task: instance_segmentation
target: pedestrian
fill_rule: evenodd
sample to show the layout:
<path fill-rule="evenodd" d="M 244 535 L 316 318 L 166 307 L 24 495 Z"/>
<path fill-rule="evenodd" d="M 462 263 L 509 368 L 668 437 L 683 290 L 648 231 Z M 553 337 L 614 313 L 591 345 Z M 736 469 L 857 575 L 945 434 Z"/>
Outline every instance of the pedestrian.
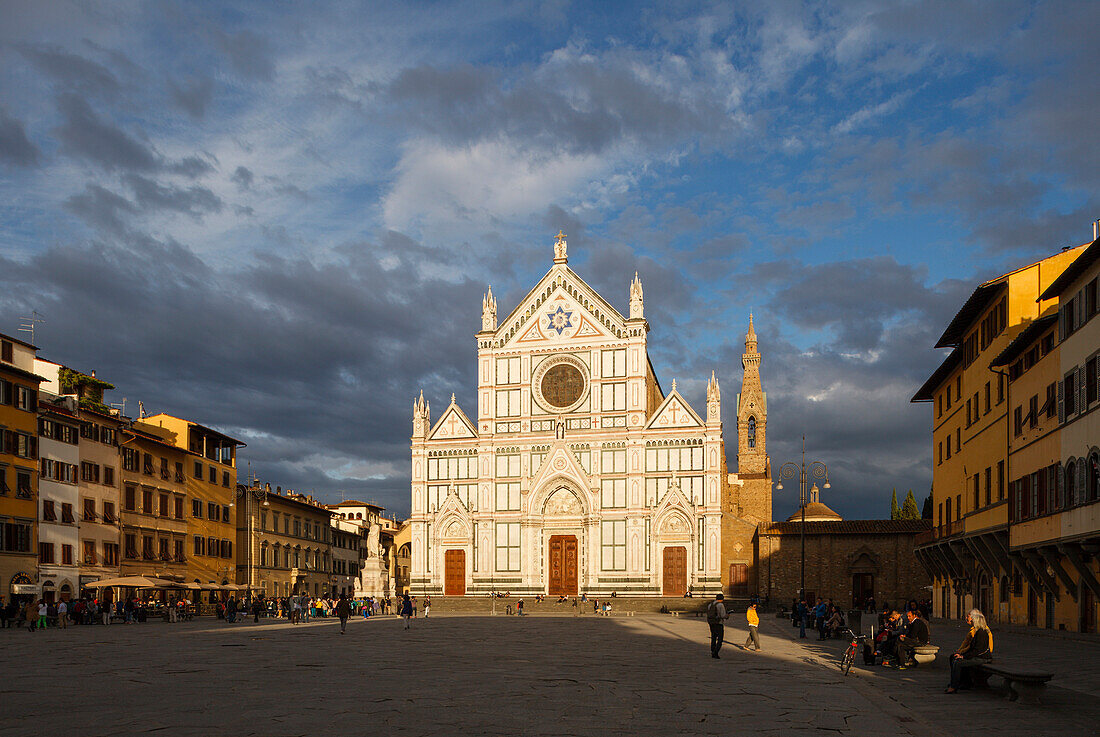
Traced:
<path fill-rule="evenodd" d="M 300 595 L 294 594 L 290 600 L 290 620 L 292 624 L 298 624 L 300 620 L 302 607 Z"/>
<path fill-rule="evenodd" d="M 825 624 L 827 620 L 827 604 L 819 597 L 814 611 L 816 627 L 819 633 L 818 639 L 822 641 L 827 639 L 825 632 Z"/>
<path fill-rule="evenodd" d="M 335 607 L 336 614 L 340 621 L 340 630 L 341 634 L 344 634 L 346 629 L 346 625 L 351 613 L 351 609 L 349 601 L 347 599 L 346 594 L 341 594 L 340 598 Z"/>
<path fill-rule="evenodd" d="M 63 629 L 67 627 L 68 613 L 68 609 L 66 601 L 62 600 L 58 603 L 57 612 L 59 626 Z"/>
<path fill-rule="evenodd" d="M 804 597 L 799 600 L 796 612 L 797 619 L 799 624 L 800 632 L 800 639 L 806 639 L 806 631 L 807 619 L 809 615 L 809 610 Z"/>
<path fill-rule="evenodd" d="M 423 601 L 424 615 L 425 619 L 428 618 L 430 610 L 431 604 L 430 596 L 426 595 Z"/>
<path fill-rule="evenodd" d="M 572 600 L 572 608 L 574 617 L 578 616 L 578 601 L 575 596 Z"/>
<path fill-rule="evenodd" d="M 33 633 L 38 615 L 38 608 L 36 604 L 33 600 L 28 600 L 23 609 L 23 616 L 28 626 L 28 631 Z"/>
<path fill-rule="evenodd" d="M 524 616 L 524 601 L 521 597 L 517 602 L 517 616 Z"/>
<path fill-rule="evenodd" d="M 39 629 L 46 629 L 48 622 L 48 612 L 49 608 L 44 599 L 39 600 L 37 610 L 38 617 L 37 622 Z"/>
<path fill-rule="evenodd" d="M 404 620 L 404 629 L 408 630 L 410 626 L 410 621 L 414 614 L 414 605 L 408 593 L 404 593 L 400 613 Z"/>
<path fill-rule="evenodd" d="M 724 621 L 730 617 L 724 605 L 724 594 L 718 593 L 713 601 L 708 604 L 707 611 L 707 620 L 711 634 L 711 648 L 712 658 L 718 659 L 724 636 Z"/>
<path fill-rule="evenodd" d="M 757 611 L 757 603 L 754 601 L 749 604 L 746 614 L 748 629 L 748 636 L 745 643 L 744 648 L 748 649 L 750 644 L 755 646 L 755 651 L 761 650 L 758 632 L 759 618 Z"/>

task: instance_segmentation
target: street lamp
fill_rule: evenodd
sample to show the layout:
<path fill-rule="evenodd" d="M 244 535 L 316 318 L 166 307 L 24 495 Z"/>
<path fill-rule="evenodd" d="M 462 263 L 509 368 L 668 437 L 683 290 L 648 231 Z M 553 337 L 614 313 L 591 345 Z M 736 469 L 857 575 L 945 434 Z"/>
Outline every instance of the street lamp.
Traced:
<path fill-rule="evenodd" d="M 801 544 L 800 565 L 800 586 L 799 597 L 805 597 L 805 522 L 807 499 L 807 484 L 810 479 L 824 479 L 823 488 L 830 489 L 826 464 L 819 461 L 813 461 L 807 466 L 805 455 L 805 435 L 802 439 L 802 450 L 800 464 L 790 461 L 783 464 L 779 470 L 780 481 L 777 486 L 777 490 L 783 490 L 782 479 L 791 479 L 797 477 L 799 481 L 799 486 L 801 514 L 800 537 Z"/>
<path fill-rule="evenodd" d="M 252 594 L 252 582 L 254 577 L 253 552 L 254 528 L 252 506 L 253 502 L 262 502 L 262 506 L 266 507 L 271 505 L 267 499 L 268 493 L 268 486 L 249 486 L 239 485 L 236 494 L 236 498 L 242 498 L 245 503 L 245 513 L 247 520 L 247 551 L 245 560 L 247 573 L 246 588 L 246 598 L 251 604 Z"/>

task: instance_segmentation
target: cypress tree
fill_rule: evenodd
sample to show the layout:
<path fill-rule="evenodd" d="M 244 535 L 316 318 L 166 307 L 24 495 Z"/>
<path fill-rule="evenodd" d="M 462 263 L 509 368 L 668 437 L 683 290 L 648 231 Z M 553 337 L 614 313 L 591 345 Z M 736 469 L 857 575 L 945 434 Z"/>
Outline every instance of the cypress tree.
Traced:
<path fill-rule="evenodd" d="M 895 487 L 892 492 L 890 515 L 890 520 L 895 520 L 899 519 L 900 511 L 897 500 L 896 489 Z"/>
<path fill-rule="evenodd" d="M 920 520 L 920 513 L 911 488 L 905 497 L 899 518 L 906 520 Z"/>
<path fill-rule="evenodd" d="M 930 492 L 924 501 L 921 518 L 929 520 L 933 520 L 933 500 L 932 495 Z"/>

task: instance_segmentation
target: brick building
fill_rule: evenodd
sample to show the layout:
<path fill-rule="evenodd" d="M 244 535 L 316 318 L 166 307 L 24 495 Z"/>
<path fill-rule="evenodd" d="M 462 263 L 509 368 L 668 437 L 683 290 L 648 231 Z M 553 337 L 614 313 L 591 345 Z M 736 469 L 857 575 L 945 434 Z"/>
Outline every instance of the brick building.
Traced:
<path fill-rule="evenodd" d="M 878 606 L 930 597 L 931 578 L 914 554 L 915 536 L 930 529 L 931 522 L 927 520 L 846 520 L 815 499 L 806 505 L 805 566 L 806 594 L 808 598 L 832 598 L 839 606 L 850 607 L 863 604 L 872 592 Z M 760 597 L 767 597 L 774 606 L 786 605 L 798 595 L 800 582 L 801 508 L 787 522 L 766 522 L 759 526 L 756 544 L 760 578 Z"/>

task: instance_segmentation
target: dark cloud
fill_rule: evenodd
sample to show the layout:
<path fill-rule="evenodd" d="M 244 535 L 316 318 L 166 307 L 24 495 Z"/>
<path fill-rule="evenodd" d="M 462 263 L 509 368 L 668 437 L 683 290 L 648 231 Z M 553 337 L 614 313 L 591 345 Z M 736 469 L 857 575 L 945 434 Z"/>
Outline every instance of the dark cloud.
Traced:
<path fill-rule="evenodd" d="M 89 225 L 116 236 L 124 234 L 128 229 L 127 223 L 130 216 L 137 214 L 137 208 L 127 199 L 96 184 L 86 184 L 83 192 L 69 197 L 63 205 L 66 210 L 76 215 Z"/>
<path fill-rule="evenodd" d="M 215 35 L 215 39 L 220 49 L 225 53 L 234 69 L 243 76 L 262 81 L 270 81 L 274 78 L 275 66 L 272 47 L 265 38 L 249 30 L 242 31 L 236 34 L 228 34 L 218 29 Z"/>
<path fill-rule="evenodd" d="M 65 87 L 85 95 L 116 96 L 120 88 L 119 82 L 113 73 L 104 65 L 81 56 L 57 49 L 42 47 L 23 47 L 20 52 L 40 70 Z"/>
<path fill-rule="evenodd" d="M 191 179 L 194 179 L 214 171 L 215 167 L 208 159 L 198 156 L 189 156 L 167 166 L 167 170 L 173 173 L 181 175 Z"/>
<path fill-rule="evenodd" d="M 36 165 L 39 161 L 40 151 L 27 136 L 24 125 L 21 121 L 0 111 L 0 160 L 13 165 L 24 167 L 30 167 Z"/>
<path fill-rule="evenodd" d="M 250 188 L 254 180 L 254 176 L 251 170 L 243 166 L 238 166 L 230 179 L 239 186 L 242 190 L 246 190 Z"/>
<path fill-rule="evenodd" d="M 182 109 L 195 118 L 200 119 L 204 117 L 206 110 L 212 99 L 214 84 L 212 79 L 208 77 L 195 77 L 178 82 L 172 79 L 168 79 L 168 87 L 171 98 Z"/>
<path fill-rule="evenodd" d="M 58 98 L 58 106 L 64 122 L 53 132 L 66 152 L 73 156 L 96 164 L 109 171 L 122 170 L 149 172 L 158 169 L 160 165 L 159 158 L 151 148 L 118 128 L 102 120 L 82 97 L 65 93 Z"/>
<path fill-rule="evenodd" d="M 221 212 L 223 205 L 222 201 L 208 189 L 198 186 L 183 188 L 162 184 L 140 175 L 132 174 L 125 177 L 126 181 L 132 190 L 137 204 L 146 213 L 158 210 L 179 212 L 199 219 L 203 214 Z"/>

